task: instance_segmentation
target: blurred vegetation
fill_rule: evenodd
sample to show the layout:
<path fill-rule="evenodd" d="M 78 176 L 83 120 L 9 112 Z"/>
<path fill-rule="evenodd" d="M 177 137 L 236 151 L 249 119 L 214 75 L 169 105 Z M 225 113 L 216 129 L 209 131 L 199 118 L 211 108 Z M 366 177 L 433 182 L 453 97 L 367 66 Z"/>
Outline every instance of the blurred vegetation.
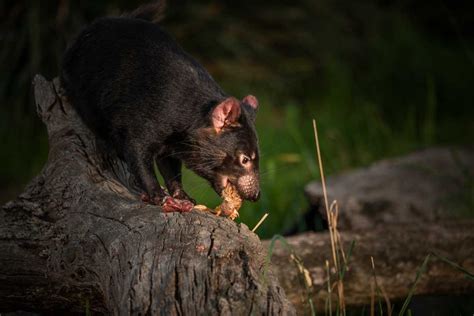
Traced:
<path fill-rule="evenodd" d="M 366 0 L 350 2 L 340 0 L 262 1 L 178 1 L 169 1 L 167 17 L 162 23 L 184 48 L 201 61 L 228 93 L 241 97 L 250 93 L 258 96 L 261 106 L 257 123 L 261 145 L 262 198 L 257 204 L 247 203 L 241 213 L 241 220 L 252 227 L 265 212 L 270 212 L 269 218 L 259 229 L 260 236 L 268 237 L 298 224 L 300 216 L 307 208 L 303 192 L 305 183 L 318 177 L 311 120 L 314 116 L 318 122 L 322 152 L 327 174 L 370 163 L 375 160 L 401 154 L 427 146 L 446 144 L 472 144 L 474 133 L 474 9 L 472 2 L 417 1 L 413 0 L 388 1 Z M 129 11 L 139 5 L 139 1 L 70 1 L 7 0 L 0 3 L 0 37 L 2 45 L 0 53 L 0 139 L 2 146 L 0 154 L 0 202 L 13 197 L 32 176 L 39 172 L 47 157 L 48 146 L 44 127 L 36 116 L 30 85 L 33 75 L 39 72 L 51 79 L 59 73 L 59 62 L 67 43 L 83 26 L 97 17 Z M 213 205 L 218 203 L 218 198 L 204 181 L 185 172 L 186 190 L 200 202 Z"/>

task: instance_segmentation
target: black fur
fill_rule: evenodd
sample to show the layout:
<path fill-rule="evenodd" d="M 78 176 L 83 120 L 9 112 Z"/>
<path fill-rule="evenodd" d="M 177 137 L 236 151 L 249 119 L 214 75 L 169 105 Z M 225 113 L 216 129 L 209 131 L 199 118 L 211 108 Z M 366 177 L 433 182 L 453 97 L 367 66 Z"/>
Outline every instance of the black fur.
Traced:
<path fill-rule="evenodd" d="M 209 181 L 219 194 L 227 179 L 236 185 L 244 198 L 254 200 L 259 196 L 258 175 L 258 143 L 254 126 L 256 107 L 240 101 L 241 113 L 238 120 L 218 131 L 213 126 L 212 115 L 217 105 L 229 98 L 202 66 L 189 55 L 158 25 L 144 19 L 151 19 L 162 14 L 151 10 L 162 10 L 162 5 L 142 8 L 127 16 L 98 19 L 80 33 L 67 50 L 63 58 L 61 80 L 68 97 L 83 120 L 97 135 L 114 148 L 127 163 L 143 189 L 153 200 L 162 200 L 165 194 L 157 182 L 153 169 L 154 158 L 170 194 L 175 198 L 193 200 L 183 191 L 181 183 L 181 162 Z M 241 176 L 250 173 L 257 181 L 247 193 L 236 184 Z M 241 153 L 248 155 L 255 153 L 251 168 L 244 169 L 238 161 Z"/>

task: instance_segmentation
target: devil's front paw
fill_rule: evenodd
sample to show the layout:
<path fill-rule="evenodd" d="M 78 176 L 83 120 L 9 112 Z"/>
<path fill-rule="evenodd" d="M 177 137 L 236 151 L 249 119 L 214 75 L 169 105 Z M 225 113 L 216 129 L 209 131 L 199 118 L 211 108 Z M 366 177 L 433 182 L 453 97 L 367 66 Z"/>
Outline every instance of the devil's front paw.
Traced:
<path fill-rule="evenodd" d="M 194 206 L 194 203 L 190 202 L 189 200 L 183 199 L 179 199 L 172 197 L 166 196 L 162 201 L 161 206 L 163 211 L 166 212 L 188 212 L 192 210 Z"/>
<path fill-rule="evenodd" d="M 188 212 L 192 210 L 196 202 L 188 196 L 184 191 L 180 192 L 185 194 L 178 195 L 176 194 L 172 197 L 168 195 L 164 194 L 163 195 L 157 194 L 152 197 L 144 192 L 140 197 L 143 202 L 161 206 L 163 212 Z"/>
<path fill-rule="evenodd" d="M 147 193 L 142 193 L 140 196 L 140 198 L 142 202 L 156 205 L 161 205 L 162 203 L 162 202 L 167 195 L 163 192 L 161 193 L 159 193 L 151 195 L 151 196 Z"/>

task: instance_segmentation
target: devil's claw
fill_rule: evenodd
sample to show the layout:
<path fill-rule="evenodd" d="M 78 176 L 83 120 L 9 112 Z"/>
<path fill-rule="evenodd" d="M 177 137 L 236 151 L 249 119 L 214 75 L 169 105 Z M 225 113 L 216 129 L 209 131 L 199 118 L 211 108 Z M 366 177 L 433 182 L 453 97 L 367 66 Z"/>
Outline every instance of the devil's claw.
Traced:
<path fill-rule="evenodd" d="M 140 196 L 141 201 L 145 203 L 149 203 L 150 202 L 150 198 L 148 194 L 144 193 L 143 192 Z"/>

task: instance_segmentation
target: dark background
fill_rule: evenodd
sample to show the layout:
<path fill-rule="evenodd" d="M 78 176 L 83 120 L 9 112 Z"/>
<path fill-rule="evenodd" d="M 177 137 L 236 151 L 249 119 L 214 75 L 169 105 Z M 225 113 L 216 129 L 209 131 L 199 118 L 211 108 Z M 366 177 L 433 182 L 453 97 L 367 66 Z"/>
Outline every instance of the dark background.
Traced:
<path fill-rule="evenodd" d="M 196 57 L 211 73 L 227 92 L 238 97 L 253 94 L 259 98 L 261 106 L 257 123 L 262 150 L 262 199 L 256 204 L 247 203 L 241 212 L 241 220 L 252 227 L 265 212 L 270 212 L 270 216 L 258 232 L 264 237 L 283 232 L 297 224 L 307 206 L 303 193 L 304 184 L 318 177 L 311 119 L 317 118 L 326 173 L 330 174 L 422 148 L 439 145 L 472 144 L 474 133 L 474 1 L 377 1 L 373 0 L 347 1 L 327 0 L 307 1 L 169 1 L 167 15 L 162 24 L 186 50 Z M 130 11 L 143 1 L 21 1 L 0 2 L 0 143 L 0 203 L 12 199 L 41 168 L 47 158 L 48 146 L 45 128 L 36 115 L 30 81 L 37 72 L 51 79 L 58 75 L 61 56 L 68 42 L 86 24 L 98 17 Z M 204 182 L 186 172 L 185 177 L 187 191 L 201 203 L 216 205 L 219 199 Z"/>

